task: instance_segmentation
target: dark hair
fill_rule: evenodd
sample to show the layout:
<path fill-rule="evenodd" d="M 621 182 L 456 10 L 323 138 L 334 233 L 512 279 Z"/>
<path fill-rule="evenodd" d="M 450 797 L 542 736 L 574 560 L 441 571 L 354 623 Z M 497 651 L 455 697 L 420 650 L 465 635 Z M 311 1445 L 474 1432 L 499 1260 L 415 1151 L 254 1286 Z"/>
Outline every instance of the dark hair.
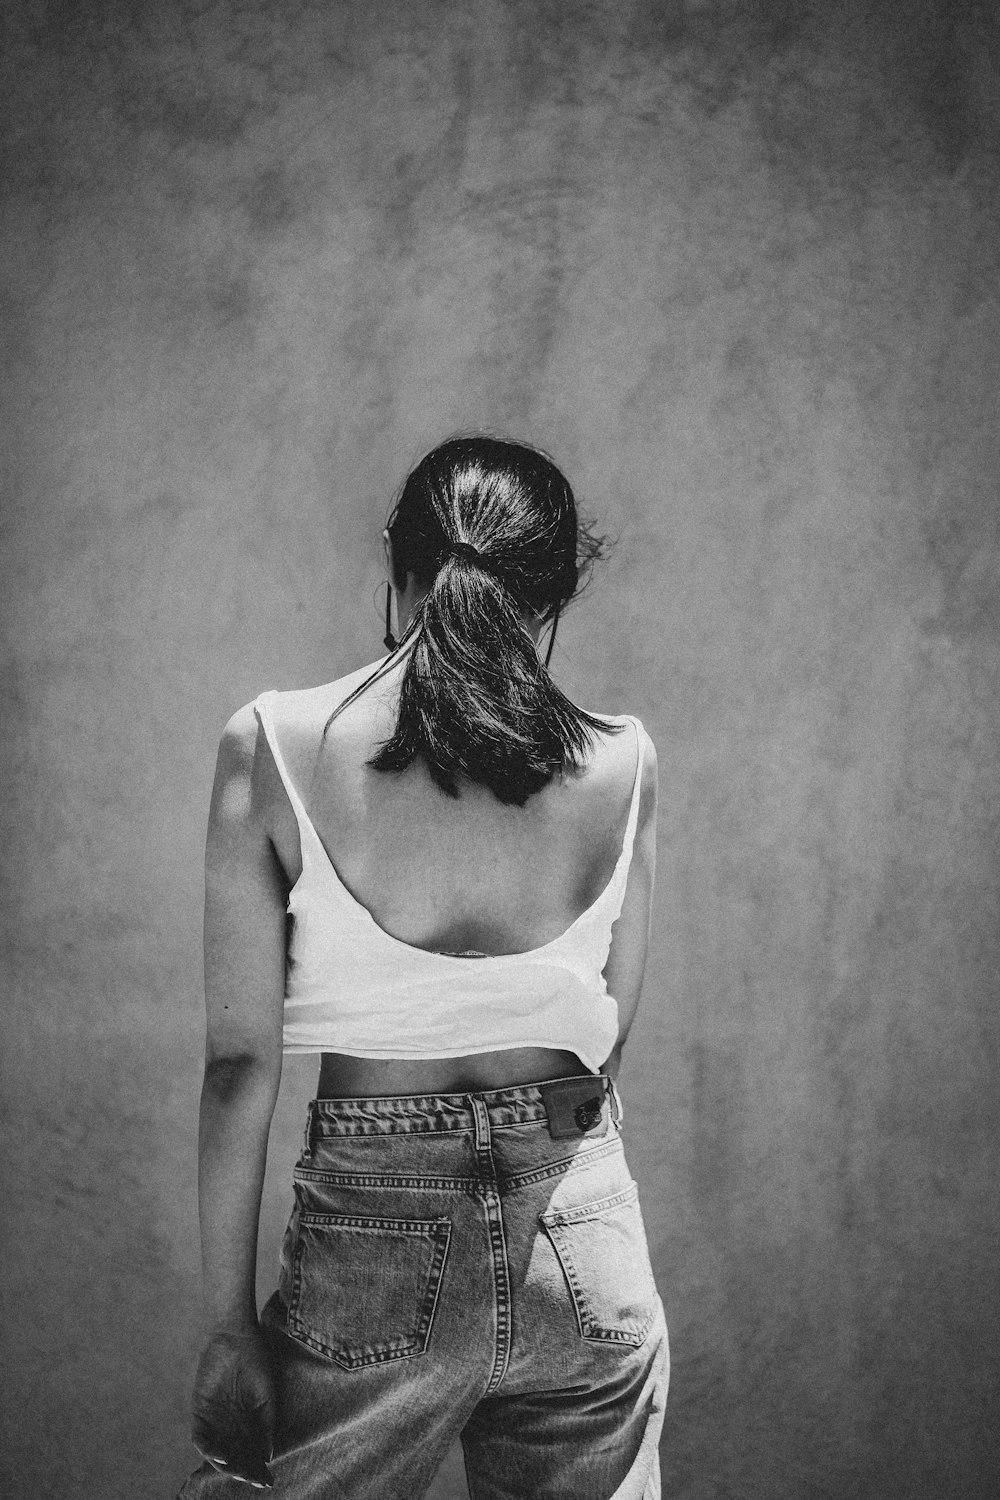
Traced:
<path fill-rule="evenodd" d="M 397 648 L 408 648 L 395 731 L 368 763 L 379 772 L 400 772 L 421 756 L 437 786 L 457 797 L 459 775 L 490 788 L 501 802 L 521 806 L 564 768 L 580 764 L 595 732 L 620 728 L 576 707 L 553 683 L 524 621 L 525 613 L 552 624 L 577 591 L 588 564 L 601 553 L 602 540 L 579 522 L 571 487 L 554 463 L 537 449 L 486 436 L 452 438 L 428 454 L 407 477 L 388 523 L 394 581 L 403 588 L 409 573 L 426 589 Z"/>

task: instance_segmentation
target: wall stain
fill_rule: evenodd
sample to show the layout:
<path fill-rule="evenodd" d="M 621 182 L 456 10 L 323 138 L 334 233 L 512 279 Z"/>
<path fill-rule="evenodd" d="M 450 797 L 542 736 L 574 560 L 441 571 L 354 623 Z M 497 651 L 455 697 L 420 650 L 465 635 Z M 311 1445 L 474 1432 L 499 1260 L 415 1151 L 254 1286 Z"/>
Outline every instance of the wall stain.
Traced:
<path fill-rule="evenodd" d="M 287 172 L 281 164 L 272 164 L 260 170 L 249 185 L 241 194 L 241 201 L 245 210 L 250 230 L 254 235 L 266 238 L 282 232 L 292 224 L 297 216 Z"/>

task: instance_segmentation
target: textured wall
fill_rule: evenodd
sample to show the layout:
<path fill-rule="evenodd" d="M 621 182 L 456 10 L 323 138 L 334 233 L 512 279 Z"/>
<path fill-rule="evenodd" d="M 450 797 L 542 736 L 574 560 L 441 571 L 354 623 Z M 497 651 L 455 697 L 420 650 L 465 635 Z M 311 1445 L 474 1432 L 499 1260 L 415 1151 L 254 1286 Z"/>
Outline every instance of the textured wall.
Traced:
<path fill-rule="evenodd" d="M 66 1500 L 169 1494 L 187 1468 L 186 1413 L 197 1309 L 194 1151 L 200 1044 L 200 859 L 215 743 L 227 713 L 261 688 L 323 681 L 377 654 L 381 519 L 394 484 L 425 447 L 457 427 L 497 427 L 547 444 L 620 545 L 561 636 L 560 679 L 591 706 L 640 712 L 661 750 L 662 831 L 656 931 L 644 1007 L 625 1067 L 631 1146 L 674 1340 L 675 1374 L 664 1445 L 666 1493 L 676 1497 L 981 1497 L 997 1476 L 997 1053 L 1000 616 L 998 515 L 1000 30 L 991 0 L 607 0 L 348 3 L 8 0 L 2 73 L 3 511 L 2 515 L 5 1091 L 5 1494 Z M 266 1206 L 264 1266 L 269 1280 L 309 1069 L 287 1069 Z"/>

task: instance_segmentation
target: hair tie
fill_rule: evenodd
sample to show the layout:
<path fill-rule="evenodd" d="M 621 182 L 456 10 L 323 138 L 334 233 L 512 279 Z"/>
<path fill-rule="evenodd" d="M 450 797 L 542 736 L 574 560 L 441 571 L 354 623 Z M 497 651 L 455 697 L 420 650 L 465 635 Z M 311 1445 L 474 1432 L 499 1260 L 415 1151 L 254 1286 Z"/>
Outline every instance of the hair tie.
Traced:
<path fill-rule="evenodd" d="M 488 569 L 490 565 L 488 561 L 478 549 L 470 543 L 462 541 L 448 543 L 444 555 L 444 559 L 457 558 L 471 562 Z"/>
<path fill-rule="evenodd" d="M 446 542 L 445 547 L 440 555 L 439 569 L 452 559 L 457 559 L 471 563 L 492 578 L 503 587 L 511 588 L 510 574 L 502 562 L 481 551 L 474 545 L 465 541 Z"/>

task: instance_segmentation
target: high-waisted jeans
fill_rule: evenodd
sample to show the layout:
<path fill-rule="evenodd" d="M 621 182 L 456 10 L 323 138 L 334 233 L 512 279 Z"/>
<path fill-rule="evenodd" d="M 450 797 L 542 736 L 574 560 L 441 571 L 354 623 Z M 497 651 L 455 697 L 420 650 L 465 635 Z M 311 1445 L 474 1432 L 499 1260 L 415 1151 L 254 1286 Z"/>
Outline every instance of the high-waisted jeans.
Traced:
<path fill-rule="evenodd" d="M 472 1500 L 659 1500 L 658 1445 L 670 1363 L 662 1307 L 654 1285 L 637 1195 L 623 1155 L 618 1095 L 609 1079 L 590 1076 L 477 1093 L 313 1101 L 295 1179 L 295 1204 L 282 1247 L 280 1285 L 261 1316 L 276 1362 L 279 1416 L 272 1470 L 275 1497 L 314 1500 L 419 1500 L 455 1436 L 461 1436 Z M 182 1491 L 184 1500 L 237 1500 L 251 1489 L 202 1465 Z"/>

